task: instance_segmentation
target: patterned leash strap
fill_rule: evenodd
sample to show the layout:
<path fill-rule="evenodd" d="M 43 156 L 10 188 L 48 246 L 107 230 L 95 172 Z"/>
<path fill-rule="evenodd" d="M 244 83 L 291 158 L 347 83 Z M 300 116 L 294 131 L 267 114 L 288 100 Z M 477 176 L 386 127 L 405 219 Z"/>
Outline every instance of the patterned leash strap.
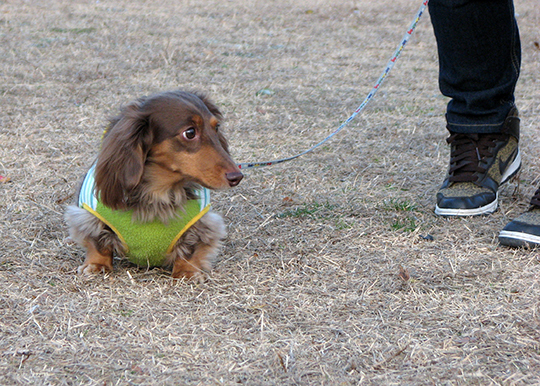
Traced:
<path fill-rule="evenodd" d="M 372 89 L 364 100 L 348 119 L 341 124 L 338 128 L 324 139 L 307 150 L 295 155 L 289 157 L 271 161 L 244 163 L 238 164 L 239 169 L 259 168 L 278 164 L 293 160 L 306 154 L 311 152 L 325 143 L 337 134 L 351 122 L 364 108 L 374 96 L 395 64 L 396 61 L 409 40 L 417 25 L 428 4 L 429 0 L 423 0 L 422 4 L 417 13 L 413 21 L 405 34 L 398 47 L 389 61 L 386 67 Z"/>

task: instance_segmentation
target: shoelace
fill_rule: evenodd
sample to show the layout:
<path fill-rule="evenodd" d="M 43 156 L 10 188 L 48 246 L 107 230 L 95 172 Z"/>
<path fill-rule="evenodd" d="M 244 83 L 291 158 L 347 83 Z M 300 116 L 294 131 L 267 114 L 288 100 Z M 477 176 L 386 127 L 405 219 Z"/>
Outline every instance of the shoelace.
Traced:
<path fill-rule="evenodd" d="M 487 170 L 488 162 L 481 162 L 494 155 L 492 150 L 496 145 L 496 141 L 501 140 L 504 134 L 470 134 L 454 133 L 446 140 L 450 144 L 452 150 L 451 155 L 449 175 L 449 181 L 454 182 L 475 182 L 479 179 L 479 174 L 484 174 Z"/>

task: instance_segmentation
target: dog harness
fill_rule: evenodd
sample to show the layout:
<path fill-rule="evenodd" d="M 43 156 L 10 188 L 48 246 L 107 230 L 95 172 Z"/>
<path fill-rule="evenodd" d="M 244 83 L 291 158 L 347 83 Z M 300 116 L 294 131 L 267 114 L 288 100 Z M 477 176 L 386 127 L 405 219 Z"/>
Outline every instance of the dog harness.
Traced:
<path fill-rule="evenodd" d="M 78 205 L 94 215 L 110 227 L 119 238 L 124 247 L 126 257 L 133 263 L 144 267 L 162 266 L 167 255 L 172 252 L 175 244 L 183 234 L 205 214 L 210 210 L 210 194 L 208 189 L 202 188 L 195 192 L 199 198 L 187 201 L 185 206 L 177 211 L 177 216 L 166 223 L 159 220 L 143 223 L 133 220 L 133 210 L 112 210 L 101 203 L 96 195 L 95 184 L 95 163 L 87 173 L 80 190 Z"/>

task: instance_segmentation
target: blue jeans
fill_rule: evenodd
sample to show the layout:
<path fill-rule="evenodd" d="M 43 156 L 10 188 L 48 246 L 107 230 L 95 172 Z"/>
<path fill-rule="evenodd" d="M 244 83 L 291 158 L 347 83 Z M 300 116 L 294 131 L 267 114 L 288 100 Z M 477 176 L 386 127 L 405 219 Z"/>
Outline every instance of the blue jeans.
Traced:
<path fill-rule="evenodd" d="M 437 43 L 439 59 L 439 86 L 442 93 L 452 99 L 448 104 L 446 117 L 449 131 L 459 133 L 497 133 L 501 131 L 505 118 L 514 104 L 514 92 L 520 69 L 521 55 L 520 39 L 514 11 L 513 0 L 429 0 L 429 11 Z"/>

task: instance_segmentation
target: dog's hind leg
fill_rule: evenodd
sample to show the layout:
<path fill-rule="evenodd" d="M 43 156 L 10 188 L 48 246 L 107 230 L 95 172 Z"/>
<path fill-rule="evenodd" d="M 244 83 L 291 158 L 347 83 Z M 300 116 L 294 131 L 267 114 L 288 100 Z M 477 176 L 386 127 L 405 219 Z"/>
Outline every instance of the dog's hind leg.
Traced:
<path fill-rule="evenodd" d="M 86 258 L 83 264 L 78 267 L 78 273 L 81 274 L 88 275 L 108 272 L 113 270 L 112 262 L 113 256 L 112 250 L 107 249 L 103 250 L 98 250 L 92 241 L 86 241 L 85 246 L 87 250 Z"/>
<path fill-rule="evenodd" d="M 197 281 L 204 281 L 205 277 L 205 273 L 211 270 L 212 262 L 217 253 L 217 248 L 214 246 L 203 244 L 199 244 L 196 248 L 193 254 L 187 259 L 181 256 L 179 256 L 175 259 L 172 271 L 172 278 L 184 278 Z"/>

